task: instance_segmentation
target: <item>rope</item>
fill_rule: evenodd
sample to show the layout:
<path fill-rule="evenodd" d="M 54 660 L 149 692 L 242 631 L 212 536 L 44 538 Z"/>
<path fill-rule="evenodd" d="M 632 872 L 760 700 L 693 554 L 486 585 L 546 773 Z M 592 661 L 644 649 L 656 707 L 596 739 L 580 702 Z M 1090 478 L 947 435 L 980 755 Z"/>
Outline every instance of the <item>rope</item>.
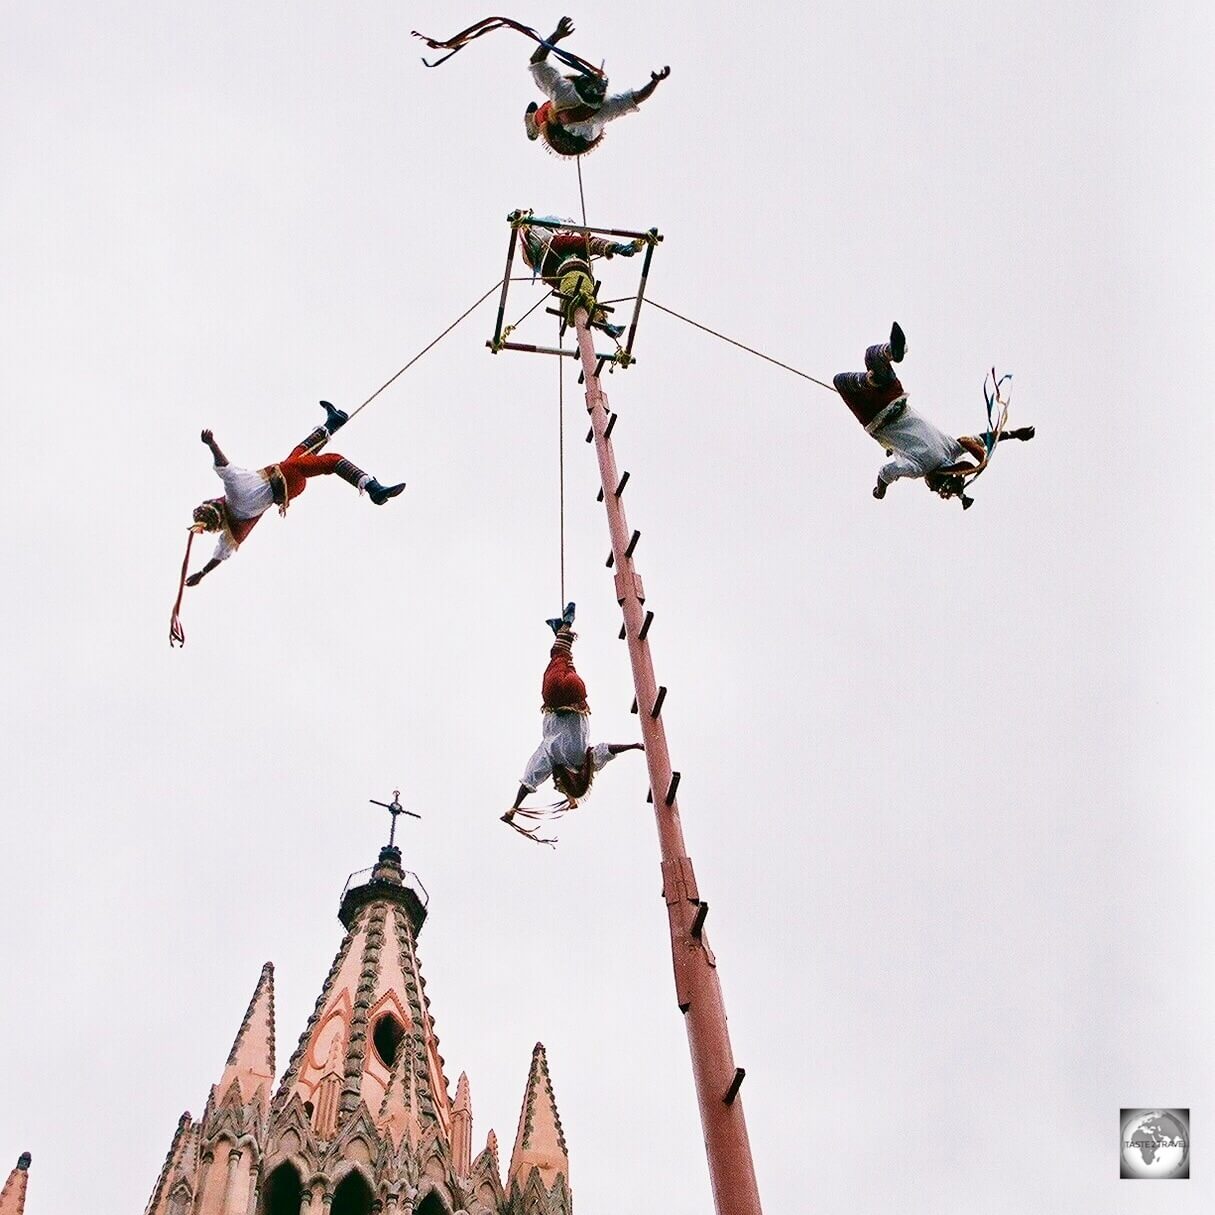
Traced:
<path fill-rule="evenodd" d="M 352 419 L 373 401 L 424 355 L 453 330 L 502 285 L 500 278 L 472 305 L 408 362 L 355 409 L 350 414 L 348 420 Z"/>
<path fill-rule="evenodd" d="M 551 292 L 546 292 L 515 322 L 504 329 L 502 336 L 505 337 L 508 333 L 517 329 L 539 306 L 547 301 L 551 296 Z M 532 282 L 535 280 L 530 278 L 522 281 Z"/>
<path fill-rule="evenodd" d="M 565 561 L 565 469 L 564 446 L 564 407 L 563 396 L 564 374 L 564 357 L 562 353 L 557 359 L 559 390 L 558 420 L 559 454 L 559 530 L 560 602 L 563 609 L 566 602 Z M 558 341 L 559 350 L 563 349 L 563 336 L 559 334 Z"/>
<path fill-rule="evenodd" d="M 755 349 L 718 332 L 666 307 L 647 297 L 645 303 L 673 316 L 696 328 L 810 381 L 833 392 L 837 391 L 833 386 Z"/>

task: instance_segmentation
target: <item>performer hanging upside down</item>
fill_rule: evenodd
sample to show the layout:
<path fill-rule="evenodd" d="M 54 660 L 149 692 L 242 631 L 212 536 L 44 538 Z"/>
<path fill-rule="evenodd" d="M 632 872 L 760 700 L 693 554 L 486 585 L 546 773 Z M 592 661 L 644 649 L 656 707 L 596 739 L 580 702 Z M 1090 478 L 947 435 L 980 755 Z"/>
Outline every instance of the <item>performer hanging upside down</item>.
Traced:
<path fill-rule="evenodd" d="M 597 303 L 591 257 L 632 256 L 644 246 L 644 241 L 616 242 L 581 232 L 543 227 L 523 222 L 517 228 L 524 261 L 554 292 L 562 296 L 566 323 L 572 325 L 578 307 L 586 308 L 592 326 L 617 339 L 624 333 L 624 327 L 609 323 L 606 311 Z"/>
<path fill-rule="evenodd" d="M 542 682 L 543 733 L 541 742 L 527 764 L 514 803 L 502 820 L 539 842 L 552 843 L 534 836 L 534 829 L 522 828 L 512 821 L 517 814 L 533 819 L 556 817 L 577 805 L 588 793 L 596 773 L 619 753 L 632 750 L 644 750 L 644 744 L 589 744 L 589 711 L 585 684 L 575 669 L 572 657 L 574 603 L 568 603 L 562 617 L 547 621 L 556 636 Z M 566 801 L 554 807 L 535 809 L 522 806 L 524 799 L 550 777 Z"/>
<path fill-rule="evenodd" d="M 224 485 L 224 496 L 206 501 L 194 509 L 192 532 L 217 532 L 220 536 L 212 557 L 200 570 L 186 578 L 186 585 L 193 587 L 236 551 L 263 515 L 274 504 L 284 516 L 289 502 L 305 491 L 309 477 L 335 474 L 369 496 L 374 504 L 381 505 L 404 491 L 405 483 L 385 487 L 337 453 L 318 454 L 334 432 L 347 421 L 348 414 L 322 401 L 327 416 L 325 425 L 317 427 L 279 463 L 254 471 L 232 466 L 209 430 L 202 430 L 201 440 L 212 452 L 215 470 Z"/>
<path fill-rule="evenodd" d="M 547 60 L 554 45 L 574 32 L 570 17 L 563 17 L 547 42 L 540 43 L 530 60 L 530 70 L 536 86 L 549 99 L 542 104 L 530 103 L 525 114 L 525 127 L 530 141 L 543 137 L 547 145 L 560 156 L 574 157 L 584 154 L 599 144 L 608 123 L 639 108 L 670 73 L 669 65 L 651 74 L 651 80 L 642 89 L 608 96 L 608 79 L 602 71 L 584 70 L 566 77 Z"/>
<path fill-rule="evenodd" d="M 901 361 L 906 353 L 906 337 L 897 322 L 892 327 L 890 341 L 868 347 L 865 357 L 866 372 L 841 372 L 834 377 L 834 387 L 869 434 L 880 443 L 893 458 L 880 469 L 872 496 L 883 499 L 890 484 L 900 478 L 923 478 L 928 488 L 944 499 L 959 496 L 964 510 L 974 503 L 964 492 L 967 476 L 984 468 L 995 442 L 1013 439 L 1028 441 L 1034 437 L 1034 426 L 993 434 L 994 428 L 977 436 L 951 437 L 913 410 L 892 365 Z M 978 463 L 971 463 L 964 458 L 970 454 Z"/>

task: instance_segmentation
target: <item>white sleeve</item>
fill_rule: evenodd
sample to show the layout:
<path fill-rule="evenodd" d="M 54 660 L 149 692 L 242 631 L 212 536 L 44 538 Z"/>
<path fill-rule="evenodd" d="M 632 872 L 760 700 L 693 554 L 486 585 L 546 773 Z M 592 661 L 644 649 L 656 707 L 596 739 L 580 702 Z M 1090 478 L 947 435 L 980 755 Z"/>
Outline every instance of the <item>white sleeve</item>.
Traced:
<path fill-rule="evenodd" d="M 879 469 L 878 477 L 883 483 L 888 485 L 901 478 L 923 476 L 923 470 L 918 464 L 901 455 L 897 455 Z"/>
<path fill-rule="evenodd" d="M 546 60 L 530 64 L 530 69 L 535 85 L 560 108 L 582 103 L 573 84 L 550 62 Z"/>
<path fill-rule="evenodd" d="M 640 108 L 634 99 L 634 93 L 630 91 L 625 93 L 613 95 L 606 98 L 595 115 L 597 121 L 607 122 L 636 111 Z"/>
<path fill-rule="evenodd" d="M 608 743 L 598 743 L 591 750 L 591 755 L 592 769 L 597 772 L 604 767 L 607 763 L 616 758 L 616 754 L 612 753 Z"/>
<path fill-rule="evenodd" d="M 236 552 L 239 546 L 234 542 L 226 531 L 222 531 L 220 535 L 213 554 L 213 559 L 219 561 L 227 560 Z"/>
<path fill-rule="evenodd" d="M 552 765 L 546 747 L 541 745 L 532 755 L 520 780 L 520 785 L 530 793 L 535 791 L 552 773 Z"/>

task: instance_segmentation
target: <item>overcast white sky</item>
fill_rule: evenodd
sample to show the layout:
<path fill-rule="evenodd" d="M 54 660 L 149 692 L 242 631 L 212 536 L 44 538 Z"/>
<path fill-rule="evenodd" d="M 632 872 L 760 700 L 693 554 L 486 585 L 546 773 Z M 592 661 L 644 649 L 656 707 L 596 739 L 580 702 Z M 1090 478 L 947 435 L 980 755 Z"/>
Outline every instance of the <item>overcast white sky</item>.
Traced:
<path fill-rule="evenodd" d="M 689 846 L 707 900 L 765 1208 L 774 1212 L 1201 1212 L 1215 1201 L 1212 759 L 1210 410 L 1204 381 L 1211 331 L 1211 6 L 1195 3 L 639 4 L 578 10 L 573 46 L 631 87 L 668 62 L 673 76 L 583 164 L 591 222 L 662 230 L 652 297 L 829 381 L 900 319 L 911 345 L 902 376 L 918 408 L 958 433 L 980 427 L 985 368 L 1014 371 L 1014 424 L 1037 424 L 1038 440 L 1001 451 L 967 515 L 909 483 L 869 497 L 881 452 L 830 393 L 649 310 L 632 368 L 607 380 L 638 551 Z M 0 57 L 6 555 L 1 729 L 9 759 L 0 865 L 1 1174 L 25 1147 L 34 1153 L 28 1214 L 142 1211 L 181 1110 L 202 1111 L 265 958 L 276 962 L 280 1065 L 288 1058 L 340 939 L 336 900 L 348 873 L 373 862 L 387 825 L 367 800 L 399 789 L 424 820 L 404 828 L 405 857 L 432 894 L 420 948 L 450 1078 L 469 1072 L 478 1146 L 492 1125 L 509 1152 L 533 1042 L 547 1043 L 580 1215 L 639 1209 L 702 1215 L 711 1203 L 683 1027 L 676 1011 L 644 764 L 630 754 L 606 770 L 553 853 L 526 845 L 497 822 L 539 733 L 538 684 L 558 588 L 555 360 L 485 351 L 494 316 L 488 303 L 341 433 L 338 451 L 408 492 L 380 511 L 339 483 L 321 482 L 186 600 L 187 648 L 170 653 L 165 634 L 190 508 L 218 490 L 197 432 L 210 425 L 237 464 L 278 460 L 319 418 L 318 397 L 356 406 L 500 276 L 511 208 L 576 214 L 576 170 L 523 140 L 527 44 L 501 33 L 428 73 L 411 28 L 445 36 L 489 11 L 453 4 L 43 3 L 8 7 Z M 584 411 L 569 369 L 567 561 L 597 737 L 627 742 L 636 730 Z M 1124 1187 L 1117 1177 L 1118 1108 L 1191 1106 L 1194 1176 L 1181 1187 Z M 561 10 L 532 4 L 509 14 L 549 29 Z M 636 264 L 603 269 L 628 291 Z"/>

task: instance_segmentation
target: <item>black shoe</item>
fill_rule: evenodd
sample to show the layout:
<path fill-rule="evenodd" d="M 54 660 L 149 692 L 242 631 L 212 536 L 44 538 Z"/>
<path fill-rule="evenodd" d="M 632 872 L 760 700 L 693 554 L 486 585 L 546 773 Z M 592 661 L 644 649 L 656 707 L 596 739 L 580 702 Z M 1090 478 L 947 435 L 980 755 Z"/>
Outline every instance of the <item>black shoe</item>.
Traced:
<path fill-rule="evenodd" d="M 349 415 L 344 411 L 336 408 L 329 402 L 323 400 L 319 402 L 326 413 L 326 428 L 331 435 L 349 420 Z"/>
<path fill-rule="evenodd" d="M 566 605 L 562 618 L 551 618 L 545 621 L 556 635 L 563 629 L 572 629 L 576 610 L 575 603 L 571 601 Z"/>
<path fill-rule="evenodd" d="M 892 326 L 890 337 L 891 355 L 891 360 L 896 363 L 901 362 L 906 352 L 906 338 L 899 324 L 895 322 Z"/>
<path fill-rule="evenodd" d="M 530 102 L 525 113 L 525 129 L 527 137 L 530 141 L 534 141 L 539 138 L 540 132 L 534 117 L 539 108 L 536 102 Z"/>
<path fill-rule="evenodd" d="M 400 494 L 406 487 L 406 482 L 387 487 L 382 486 L 374 477 L 366 485 L 366 491 L 374 504 L 378 506 L 384 504 L 390 499 Z"/>
<path fill-rule="evenodd" d="M 1006 432 L 1008 438 L 1023 441 L 1028 441 L 1034 438 L 1035 434 L 1035 427 L 1029 426 Z"/>

